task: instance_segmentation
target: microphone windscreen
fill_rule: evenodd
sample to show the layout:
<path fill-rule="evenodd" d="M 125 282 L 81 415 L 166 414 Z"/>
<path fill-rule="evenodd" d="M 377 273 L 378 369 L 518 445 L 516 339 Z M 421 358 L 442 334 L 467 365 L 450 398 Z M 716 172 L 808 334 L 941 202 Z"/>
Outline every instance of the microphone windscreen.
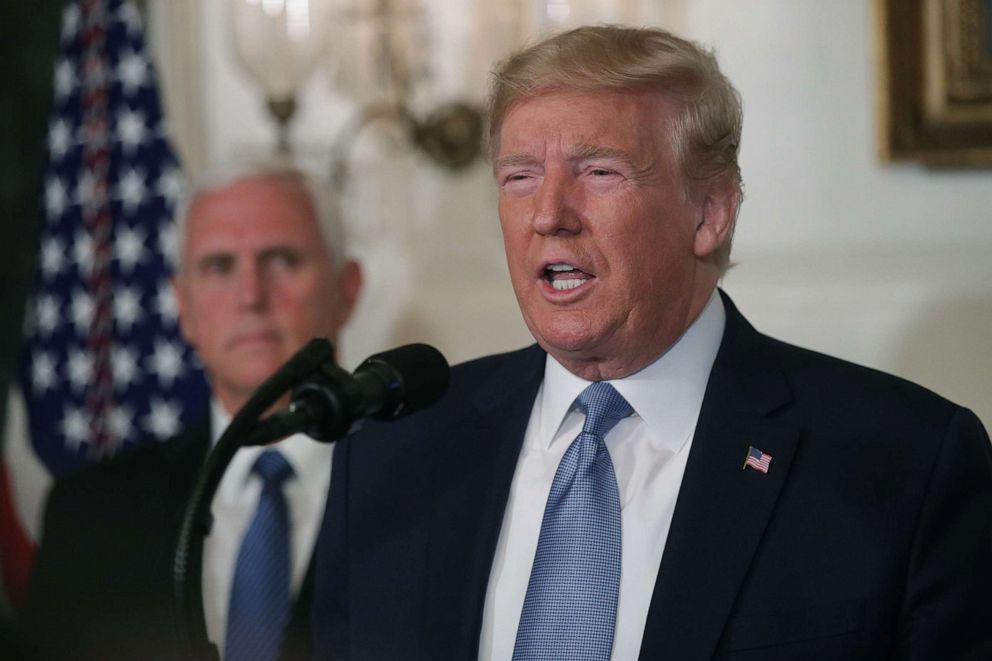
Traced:
<path fill-rule="evenodd" d="M 394 349 L 370 356 L 364 363 L 384 363 L 393 369 L 402 382 L 403 398 L 403 407 L 397 414 L 402 415 L 424 408 L 438 401 L 446 392 L 450 378 L 450 368 L 446 359 L 437 349 L 427 344 L 416 343 L 402 346 Z"/>

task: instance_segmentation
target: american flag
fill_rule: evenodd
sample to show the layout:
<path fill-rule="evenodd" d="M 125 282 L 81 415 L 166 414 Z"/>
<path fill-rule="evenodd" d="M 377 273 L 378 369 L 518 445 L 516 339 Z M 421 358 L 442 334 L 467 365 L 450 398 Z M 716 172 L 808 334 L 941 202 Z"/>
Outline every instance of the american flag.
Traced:
<path fill-rule="evenodd" d="M 19 374 L 35 451 L 54 475 L 114 453 L 128 444 L 168 438 L 206 412 L 210 393 L 192 351 L 179 336 L 176 307 L 168 282 L 176 239 L 173 214 L 184 185 L 179 165 L 166 137 L 153 65 L 146 53 L 141 17 L 129 0 L 72 0 L 63 10 L 60 49 L 54 72 L 54 107 L 49 126 L 43 200 L 44 214 L 34 296 L 26 316 L 25 345 Z"/>
<path fill-rule="evenodd" d="M 750 445 L 744 465 L 742 469 L 749 466 L 763 473 L 767 474 L 772 458 L 772 456 Z"/>

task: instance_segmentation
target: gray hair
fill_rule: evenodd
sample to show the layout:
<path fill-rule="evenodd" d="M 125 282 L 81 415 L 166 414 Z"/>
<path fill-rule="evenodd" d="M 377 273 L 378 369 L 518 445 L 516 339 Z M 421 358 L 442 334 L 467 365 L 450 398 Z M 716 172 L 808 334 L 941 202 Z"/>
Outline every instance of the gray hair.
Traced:
<path fill-rule="evenodd" d="M 197 177 L 185 191 L 176 208 L 176 235 L 172 260 L 176 272 L 182 268 L 181 257 L 186 242 L 186 226 L 190 209 L 196 199 L 205 194 L 225 188 L 243 180 L 256 179 L 283 181 L 300 185 L 313 206 L 320 233 L 335 273 L 343 266 L 346 260 L 346 235 L 339 209 L 329 183 L 310 174 L 304 169 L 287 161 L 262 161 L 230 162 L 209 170 L 201 176 Z"/>

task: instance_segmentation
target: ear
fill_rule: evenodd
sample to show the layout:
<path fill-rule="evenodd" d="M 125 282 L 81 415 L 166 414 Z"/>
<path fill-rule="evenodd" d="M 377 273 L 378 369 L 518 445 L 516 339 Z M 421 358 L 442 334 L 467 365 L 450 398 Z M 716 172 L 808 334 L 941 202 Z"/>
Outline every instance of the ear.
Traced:
<path fill-rule="evenodd" d="M 694 239 L 694 252 L 697 259 L 706 260 L 714 256 L 732 237 L 739 204 L 739 193 L 737 187 L 729 181 L 723 181 L 712 186 L 706 191 L 699 208 L 700 213 Z"/>
<path fill-rule="evenodd" d="M 339 310 L 339 327 L 344 325 L 350 317 L 358 300 L 363 284 L 363 275 L 360 265 L 355 260 L 347 260 L 340 270 L 337 276 L 337 287 Z"/>

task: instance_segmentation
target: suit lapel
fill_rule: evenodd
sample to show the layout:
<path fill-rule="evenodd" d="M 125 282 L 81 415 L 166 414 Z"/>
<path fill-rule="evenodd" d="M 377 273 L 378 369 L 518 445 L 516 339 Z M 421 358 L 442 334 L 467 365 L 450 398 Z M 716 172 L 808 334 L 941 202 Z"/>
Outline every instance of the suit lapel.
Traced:
<path fill-rule="evenodd" d="M 432 520 L 429 540 L 426 606 L 432 612 L 426 626 L 427 658 L 473 658 L 477 656 L 485 598 L 491 567 L 518 456 L 537 390 L 543 377 L 544 353 L 535 346 L 509 359 L 487 379 L 474 401 L 474 409 L 462 420 L 450 428 L 437 448 L 435 483 L 438 487 L 432 506 Z"/>
<path fill-rule="evenodd" d="M 798 439 L 798 430 L 771 420 L 767 415 L 789 402 L 791 395 L 784 376 L 769 369 L 760 359 L 761 337 L 743 319 L 726 296 L 727 322 L 723 343 L 711 373 L 654 592 L 641 647 L 641 658 L 709 659 L 713 655 L 751 561 L 787 477 Z M 750 445 L 772 456 L 767 474 L 748 468 L 742 469 Z"/>
<path fill-rule="evenodd" d="M 208 419 L 204 419 L 189 428 L 181 435 L 149 450 L 155 453 L 147 465 L 154 467 L 154 475 L 138 474 L 134 478 L 143 482 L 142 489 L 152 490 L 165 509 L 164 519 L 145 515 L 148 526 L 145 534 L 161 540 L 162 545 L 170 555 L 174 553 L 183 517 L 195 482 L 210 447 L 210 431 Z M 135 498 L 132 504 L 142 508 L 148 506 L 144 499 Z"/>

